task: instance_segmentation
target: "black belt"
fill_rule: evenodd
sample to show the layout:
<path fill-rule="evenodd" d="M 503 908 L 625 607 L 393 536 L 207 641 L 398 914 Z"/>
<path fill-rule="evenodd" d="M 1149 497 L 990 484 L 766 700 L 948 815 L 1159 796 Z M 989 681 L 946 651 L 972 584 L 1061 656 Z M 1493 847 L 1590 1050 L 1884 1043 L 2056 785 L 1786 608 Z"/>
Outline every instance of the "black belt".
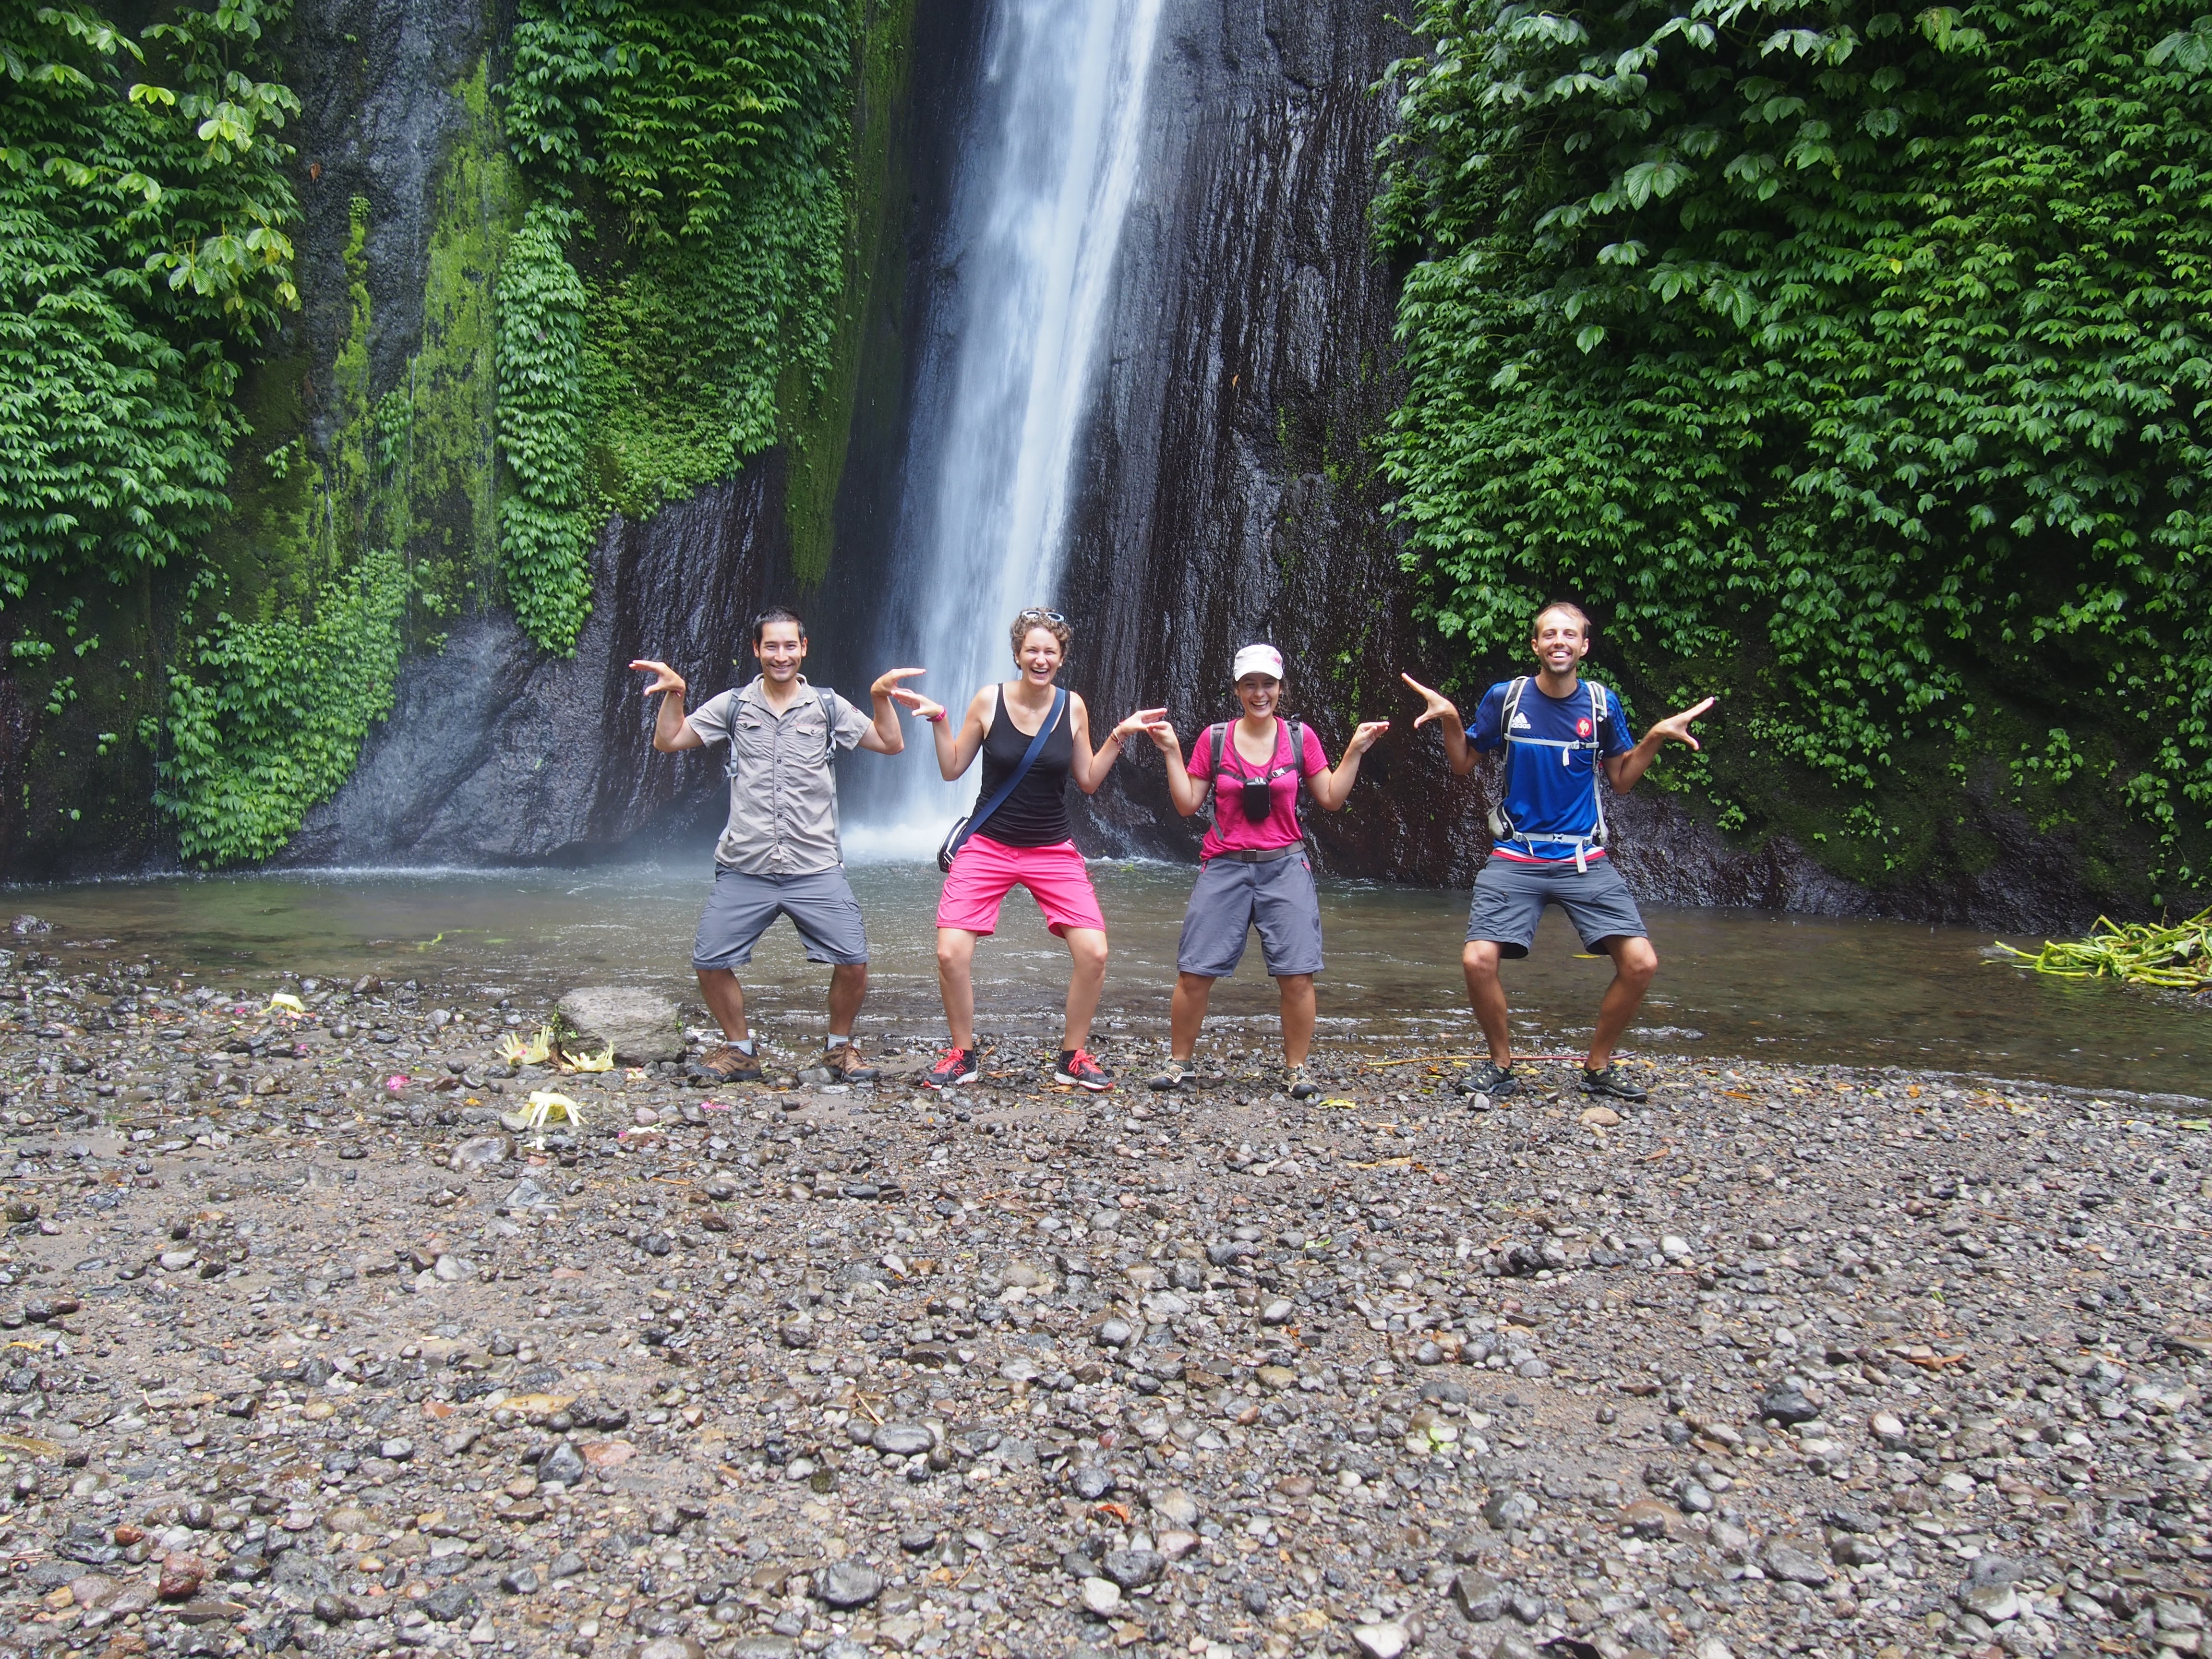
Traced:
<path fill-rule="evenodd" d="M 1303 843 L 1294 843 L 1282 848 L 1257 850 L 1224 850 L 1214 854 L 1213 858 L 1248 864 L 1260 864 L 1275 861 L 1297 854 L 1303 850 Z"/>

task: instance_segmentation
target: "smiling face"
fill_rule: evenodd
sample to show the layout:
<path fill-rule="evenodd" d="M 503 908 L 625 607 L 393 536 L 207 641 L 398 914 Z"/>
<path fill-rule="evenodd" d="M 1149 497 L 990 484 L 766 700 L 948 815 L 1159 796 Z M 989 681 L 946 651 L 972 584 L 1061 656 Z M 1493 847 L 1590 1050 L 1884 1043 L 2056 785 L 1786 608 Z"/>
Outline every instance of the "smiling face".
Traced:
<path fill-rule="evenodd" d="M 1039 625 L 1024 632 L 1015 656 L 1024 682 L 1037 686 L 1050 685 L 1065 657 L 1060 641 L 1049 629 Z"/>
<path fill-rule="evenodd" d="M 807 641 L 802 637 L 799 623 L 777 620 L 762 624 L 760 640 L 753 647 L 763 677 L 778 686 L 790 684 L 799 675 L 807 652 Z"/>
<path fill-rule="evenodd" d="M 1256 720 L 1270 718 L 1276 714 L 1282 696 L 1283 683 L 1271 676 L 1252 672 L 1237 680 L 1235 689 L 1245 714 Z"/>
<path fill-rule="evenodd" d="M 1541 611 L 1534 621 L 1531 645 L 1541 670 L 1560 678 L 1571 674 L 1589 649 L 1587 625 L 1577 613 L 1559 606 Z"/>

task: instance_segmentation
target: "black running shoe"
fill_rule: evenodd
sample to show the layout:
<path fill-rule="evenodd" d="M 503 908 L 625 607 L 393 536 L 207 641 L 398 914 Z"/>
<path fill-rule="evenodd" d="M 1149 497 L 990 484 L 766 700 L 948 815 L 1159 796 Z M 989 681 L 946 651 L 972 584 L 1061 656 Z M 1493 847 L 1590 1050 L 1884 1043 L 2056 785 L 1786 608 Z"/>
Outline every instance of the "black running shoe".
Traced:
<path fill-rule="evenodd" d="M 977 1049 L 951 1048 L 922 1079 L 922 1086 L 935 1089 L 970 1085 L 981 1076 Z"/>
<path fill-rule="evenodd" d="M 1648 1100 L 1648 1091 L 1638 1086 L 1622 1074 L 1618 1066 L 1610 1065 L 1600 1070 L 1584 1069 L 1582 1087 L 1584 1093 L 1639 1103 Z"/>
<path fill-rule="evenodd" d="M 1516 1093 L 1519 1087 L 1519 1079 L 1510 1065 L 1501 1066 L 1493 1061 L 1486 1060 L 1455 1081 L 1455 1086 L 1462 1095 L 1485 1095 L 1494 1100 Z"/>

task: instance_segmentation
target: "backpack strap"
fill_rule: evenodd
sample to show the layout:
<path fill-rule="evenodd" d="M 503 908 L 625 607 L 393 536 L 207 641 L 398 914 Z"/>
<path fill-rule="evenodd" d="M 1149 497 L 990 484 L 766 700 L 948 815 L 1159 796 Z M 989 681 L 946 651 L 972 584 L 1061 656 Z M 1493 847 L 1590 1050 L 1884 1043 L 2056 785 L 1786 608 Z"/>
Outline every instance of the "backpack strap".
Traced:
<path fill-rule="evenodd" d="M 1609 836 L 1603 802 L 1607 781 L 1602 762 L 1602 726 L 1607 717 L 1607 695 L 1604 688 L 1594 680 L 1588 682 L 1591 694 L 1593 759 L 1592 768 L 1595 830 L 1592 842 L 1600 848 L 1607 845 Z M 1578 854 L 1578 869 L 1583 867 Z"/>
<path fill-rule="evenodd" d="M 817 690 L 817 698 L 825 720 L 825 739 L 823 763 L 827 767 L 834 763 L 836 752 L 836 695 L 831 690 Z"/>

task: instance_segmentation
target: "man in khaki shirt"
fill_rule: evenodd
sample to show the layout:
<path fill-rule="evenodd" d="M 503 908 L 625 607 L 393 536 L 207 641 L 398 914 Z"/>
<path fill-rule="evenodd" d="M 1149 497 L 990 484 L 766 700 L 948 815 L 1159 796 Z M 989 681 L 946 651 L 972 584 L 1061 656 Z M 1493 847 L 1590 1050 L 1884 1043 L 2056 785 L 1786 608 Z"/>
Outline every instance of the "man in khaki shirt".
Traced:
<path fill-rule="evenodd" d="M 714 698 L 686 717 L 687 683 L 664 662 L 639 659 L 629 666 L 654 676 L 643 695 L 660 697 L 653 741 L 662 753 L 729 743 L 730 817 L 717 844 L 715 882 L 695 940 L 694 963 L 702 996 L 726 1037 L 725 1044 L 701 1058 L 694 1075 L 715 1082 L 756 1081 L 763 1075 L 734 969 L 749 963 L 757 942 L 780 914 L 792 919 L 811 961 L 832 963 L 826 1064 L 848 1082 L 875 1078 L 850 1040 L 853 1024 L 866 993 L 867 948 L 860 913 L 845 875 L 839 842 L 835 751 L 856 746 L 890 756 L 903 751 L 897 706 L 921 701 L 897 682 L 924 672 L 917 667 L 889 671 L 872 684 L 872 720 L 836 692 L 813 689 L 800 672 L 808 648 L 804 623 L 794 612 L 778 607 L 763 611 L 753 623 L 753 651 L 763 672 L 753 682 Z"/>

